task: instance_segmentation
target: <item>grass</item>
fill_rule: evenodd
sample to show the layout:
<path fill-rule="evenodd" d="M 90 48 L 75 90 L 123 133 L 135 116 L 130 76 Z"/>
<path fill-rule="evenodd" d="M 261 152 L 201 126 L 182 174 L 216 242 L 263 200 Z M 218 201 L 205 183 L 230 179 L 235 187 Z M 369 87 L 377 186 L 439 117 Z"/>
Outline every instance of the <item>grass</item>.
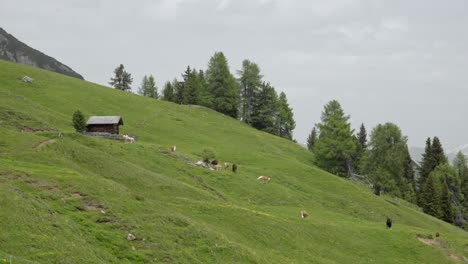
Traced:
<path fill-rule="evenodd" d="M 333 263 L 451 263 L 468 258 L 468 233 L 424 214 L 415 206 L 391 197 L 376 197 L 368 189 L 327 173 L 313 166 L 313 156 L 305 149 L 289 141 L 255 130 L 236 120 L 202 107 L 176 105 L 106 88 L 95 84 L 31 67 L 0 61 L 0 229 L 0 262 L 12 255 L 16 263 Z M 134 144 L 124 144 L 119 141 L 83 136 L 74 132 L 71 123 L 72 113 L 78 109 L 86 115 L 121 115 L 125 121 L 120 133 L 138 135 L 139 141 Z M 225 170 L 217 172 L 193 166 L 205 148 L 212 148 L 220 161 L 236 162 L 239 166 L 237 174 Z M 416 239 L 418 234 L 427 235 L 441 234 L 439 246 L 427 246 Z M 260 175 L 272 176 L 271 184 L 263 184 L 255 179 Z M 395 223 L 392 230 L 385 230 L 386 216 L 391 216 Z M 20 80 L 25 75 L 32 76 L 34 83 L 25 83 Z M 306 210 L 310 216 L 304 220 L 299 217 L 299 210 Z M 126 241 L 127 233 L 134 233 L 138 240 Z M 169 152 L 172 145 L 177 145 L 177 153 Z"/>

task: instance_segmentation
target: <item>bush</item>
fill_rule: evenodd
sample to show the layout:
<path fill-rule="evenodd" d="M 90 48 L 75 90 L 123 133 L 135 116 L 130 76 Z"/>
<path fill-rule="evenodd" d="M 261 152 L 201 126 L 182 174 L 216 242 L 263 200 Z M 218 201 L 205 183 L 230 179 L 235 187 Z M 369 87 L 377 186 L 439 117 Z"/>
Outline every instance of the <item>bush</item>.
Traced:
<path fill-rule="evenodd" d="M 216 155 L 214 151 L 215 150 L 213 150 L 209 148 L 205 148 L 201 154 L 201 158 L 202 157 L 204 162 L 209 162 L 210 159 L 214 159 Z"/>
<path fill-rule="evenodd" d="M 72 120 L 73 126 L 77 132 L 82 132 L 85 130 L 86 126 L 85 118 L 83 114 L 78 110 L 74 112 Z"/>

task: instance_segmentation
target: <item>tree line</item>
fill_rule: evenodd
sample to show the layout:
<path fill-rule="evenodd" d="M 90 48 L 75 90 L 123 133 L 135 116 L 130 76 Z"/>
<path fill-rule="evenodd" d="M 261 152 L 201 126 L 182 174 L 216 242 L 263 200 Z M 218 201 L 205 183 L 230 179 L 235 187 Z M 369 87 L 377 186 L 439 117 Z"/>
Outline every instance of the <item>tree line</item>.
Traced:
<path fill-rule="evenodd" d="M 248 60 L 244 60 L 241 69 L 237 71 L 237 79 L 231 72 L 225 55 L 221 52 L 217 52 L 209 59 L 207 70 L 198 70 L 189 66 L 181 75 L 181 80 L 175 79 L 171 81 L 167 81 L 159 94 L 153 75 L 144 76 L 138 91 L 140 95 L 184 105 L 201 105 L 237 119 L 257 129 L 288 139 L 293 140 L 292 134 L 295 127 L 293 111 L 288 102 L 286 94 L 282 92 L 278 93 L 270 83 L 264 80 L 258 65 Z M 133 81 L 131 74 L 125 71 L 122 64 L 114 70 L 114 75 L 109 83 L 115 88 L 121 90 L 131 90 L 130 86 Z"/>
<path fill-rule="evenodd" d="M 424 212 L 443 220 L 461 227 L 468 228 L 467 222 L 468 216 L 468 159 L 463 153 L 459 152 L 451 166 L 448 161 L 439 138 L 438 137 L 428 138 L 426 142 L 425 152 L 420 162 L 413 161 L 410 155 L 407 143 L 407 138 L 396 124 L 390 123 L 380 124 L 373 128 L 368 139 L 367 131 L 363 123 L 356 134 L 349 121 L 350 116 L 346 114 L 338 101 L 334 100 L 325 105 L 321 115 L 321 120 L 313 128 L 307 139 L 307 148 L 314 153 L 316 165 L 325 170 L 342 177 L 364 176 L 368 179 L 375 195 L 379 195 L 383 192 L 403 199 L 421 207 Z"/>

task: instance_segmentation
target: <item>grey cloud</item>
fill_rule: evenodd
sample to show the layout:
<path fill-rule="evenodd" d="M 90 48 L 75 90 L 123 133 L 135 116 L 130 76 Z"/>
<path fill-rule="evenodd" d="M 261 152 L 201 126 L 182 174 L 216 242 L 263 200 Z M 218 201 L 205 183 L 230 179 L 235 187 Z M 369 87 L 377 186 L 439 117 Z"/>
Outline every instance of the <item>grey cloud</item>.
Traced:
<path fill-rule="evenodd" d="M 180 75 L 187 65 L 205 69 L 209 58 L 216 50 L 225 52 L 233 72 L 240 67 L 242 59 L 247 58 L 259 64 L 266 79 L 280 91 L 285 91 L 295 112 L 297 124 L 294 136 L 303 143 L 313 125 L 318 122 L 323 105 L 331 99 L 338 99 L 351 117 L 353 127 L 357 128 L 363 121 L 369 129 L 379 123 L 390 121 L 398 124 L 409 138 L 410 144 L 422 146 L 426 137 L 438 135 L 448 149 L 468 142 L 468 123 L 464 121 L 468 113 L 465 102 L 468 98 L 468 59 L 467 2 L 462 0 L 447 1 L 359 0 L 320 1 L 268 0 L 207 0 L 113 1 L 109 0 L 91 1 L 62 1 L 56 0 L 34 1 L 21 0 L 13 1 L 0 0 L 0 26 L 32 46 L 68 64 L 87 79 L 105 85 L 116 65 L 122 62 L 134 77 L 134 91 L 144 74 L 155 74 L 158 86 Z"/>

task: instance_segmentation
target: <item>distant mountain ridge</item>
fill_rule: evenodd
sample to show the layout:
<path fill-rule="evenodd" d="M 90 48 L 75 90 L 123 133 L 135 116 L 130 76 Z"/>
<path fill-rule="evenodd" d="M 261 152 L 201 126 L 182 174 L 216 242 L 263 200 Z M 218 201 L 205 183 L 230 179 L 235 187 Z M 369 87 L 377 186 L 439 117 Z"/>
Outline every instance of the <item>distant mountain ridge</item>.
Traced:
<path fill-rule="evenodd" d="M 24 43 L 20 41 L 0 27 L 0 59 L 2 59 L 39 68 L 45 69 L 80 79 L 84 79 L 81 75 L 76 72 L 69 67 L 53 58 L 41 52 L 30 47 Z"/>
<path fill-rule="evenodd" d="M 449 162 L 453 162 L 454 159 L 457 153 L 460 151 L 466 155 L 468 155 L 468 144 L 464 144 L 466 145 L 461 145 L 453 149 L 446 150 L 445 152 Z M 410 155 L 414 161 L 421 162 L 422 158 L 422 154 L 424 153 L 424 147 L 409 147 Z"/>

